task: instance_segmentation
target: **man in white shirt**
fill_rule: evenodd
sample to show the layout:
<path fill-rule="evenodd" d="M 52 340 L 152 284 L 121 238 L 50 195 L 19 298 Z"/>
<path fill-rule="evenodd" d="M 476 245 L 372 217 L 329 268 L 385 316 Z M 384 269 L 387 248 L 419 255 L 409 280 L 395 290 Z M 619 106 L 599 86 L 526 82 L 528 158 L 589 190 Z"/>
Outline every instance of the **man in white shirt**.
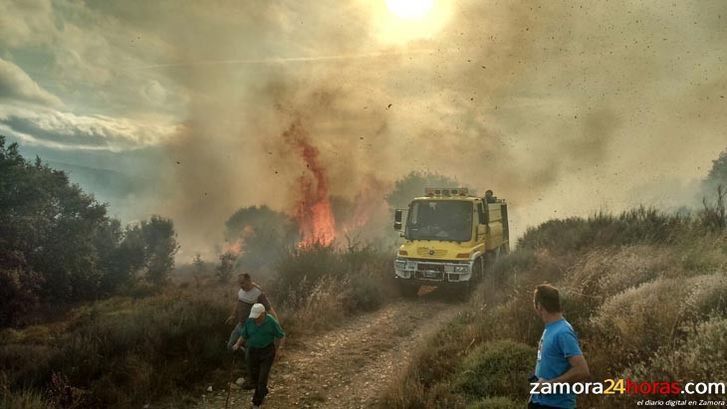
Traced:
<path fill-rule="evenodd" d="M 249 274 L 245 273 L 238 276 L 238 282 L 240 287 L 231 314 L 227 319 L 227 323 L 235 322 L 236 326 L 233 330 L 227 344 L 228 349 L 232 349 L 232 346 L 237 342 L 240 329 L 250 314 L 252 306 L 257 303 L 263 304 L 267 312 L 277 320 L 278 318 L 276 313 L 265 294 L 259 286 L 253 282 Z"/>

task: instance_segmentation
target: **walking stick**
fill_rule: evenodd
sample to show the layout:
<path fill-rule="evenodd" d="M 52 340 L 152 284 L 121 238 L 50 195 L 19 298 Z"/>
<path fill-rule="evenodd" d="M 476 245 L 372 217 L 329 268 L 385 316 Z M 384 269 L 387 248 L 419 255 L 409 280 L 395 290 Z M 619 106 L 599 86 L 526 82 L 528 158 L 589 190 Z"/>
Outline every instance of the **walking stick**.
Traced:
<path fill-rule="evenodd" d="M 235 355 L 233 351 L 233 355 L 232 364 L 230 368 L 228 379 L 229 381 L 227 385 L 227 395 L 225 405 L 225 409 L 229 409 L 229 403 L 231 392 L 231 387 L 233 372 L 235 365 L 236 357 L 236 353 Z"/>

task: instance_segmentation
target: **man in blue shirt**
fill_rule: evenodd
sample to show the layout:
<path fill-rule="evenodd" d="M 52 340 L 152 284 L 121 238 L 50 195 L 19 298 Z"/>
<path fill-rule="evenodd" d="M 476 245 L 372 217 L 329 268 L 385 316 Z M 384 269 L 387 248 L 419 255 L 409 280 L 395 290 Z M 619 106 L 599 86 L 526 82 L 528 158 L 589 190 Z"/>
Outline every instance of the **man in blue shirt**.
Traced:
<path fill-rule="evenodd" d="M 267 314 L 264 305 L 256 302 L 251 308 L 249 317 L 239 331 L 239 338 L 232 348 L 236 351 L 245 343 L 249 352 L 248 363 L 248 377 L 255 386 L 255 390 L 252 401 L 254 409 L 259 408 L 268 393 L 267 382 L 272 365 L 276 358 L 276 350 L 279 358 L 285 335 L 277 320 L 271 315 Z"/>
<path fill-rule="evenodd" d="M 590 374 L 588 366 L 579 346 L 578 339 L 571 325 L 563 317 L 559 293 L 556 288 L 548 284 L 536 286 L 534 293 L 534 306 L 537 314 L 545 324 L 545 328 L 539 342 L 535 372 L 538 383 L 571 383 L 581 381 L 589 378 Z M 576 407 L 576 394 L 531 394 L 528 407 L 532 409 L 541 408 L 564 408 L 571 409 Z M 539 385 L 538 391 L 542 389 L 543 385 Z"/>

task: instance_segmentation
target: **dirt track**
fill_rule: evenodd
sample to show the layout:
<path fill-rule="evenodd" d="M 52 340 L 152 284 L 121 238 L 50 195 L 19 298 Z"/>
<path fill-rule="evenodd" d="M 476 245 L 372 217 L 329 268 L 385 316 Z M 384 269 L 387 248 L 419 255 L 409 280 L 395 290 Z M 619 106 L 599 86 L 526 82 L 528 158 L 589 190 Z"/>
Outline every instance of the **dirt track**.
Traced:
<path fill-rule="evenodd" d="M 408 302 L 403 301 L 388 305 L 375 312 L 361 316 L 332 331 L 315 338 L 304 340 L 294 349 L 289 349 L 283 357 L 273 368 L 270 385 L 271 391 L 265 403 L 264 408 L 367 408 L 377 406 L 380 395 L 394 379 L 396 372 L 407 364 L 415 345 L 437 328 L 438 324 L 453 316 L 460 306 L 431 300 L 422 299 Z M 233 389 L 230 408 L 246 408 L 250 406 L 252 392 Z M 226 394 L 218 392 L 208 397 L 199 408 L 224 408 Z"/>

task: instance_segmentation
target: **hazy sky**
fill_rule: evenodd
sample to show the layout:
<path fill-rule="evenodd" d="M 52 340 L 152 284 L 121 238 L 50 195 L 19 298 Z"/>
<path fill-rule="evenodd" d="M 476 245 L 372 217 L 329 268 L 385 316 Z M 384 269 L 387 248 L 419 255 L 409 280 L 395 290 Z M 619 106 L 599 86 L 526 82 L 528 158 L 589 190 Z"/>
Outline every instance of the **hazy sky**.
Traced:
<path fill-rule="evenodd" d="M 413 170 L 434 170 L 481 189 L 492 188 L 512 203 L 515 231 L 554 216 L 583 215 L 601 209 L 616 211 L 640 203 L 671 207 L 694 200 L 697 183 L 727 144 L 727 1 L 662 1 L 422 1 L 432 9 L 406 8 L 407 0 L 375 1 L 92 1 L 0 0 L 0 133 L 22 144 L 27 155 L 39 154 L 55 166 L 69 170 L 73 178 L 111 204 L 111 213 L 128 221 L 157 213 L 175 218 L 185 255 L 218 242 L 224 220 L 238 207 L 260 203 L 288 212 L 297 192 L 295 185 L 307 168 L 281 135 L 295 123 L 302 125 L 327 169 L 333 194 L 349 198 L 382 196 L 394 180 Z"/>

